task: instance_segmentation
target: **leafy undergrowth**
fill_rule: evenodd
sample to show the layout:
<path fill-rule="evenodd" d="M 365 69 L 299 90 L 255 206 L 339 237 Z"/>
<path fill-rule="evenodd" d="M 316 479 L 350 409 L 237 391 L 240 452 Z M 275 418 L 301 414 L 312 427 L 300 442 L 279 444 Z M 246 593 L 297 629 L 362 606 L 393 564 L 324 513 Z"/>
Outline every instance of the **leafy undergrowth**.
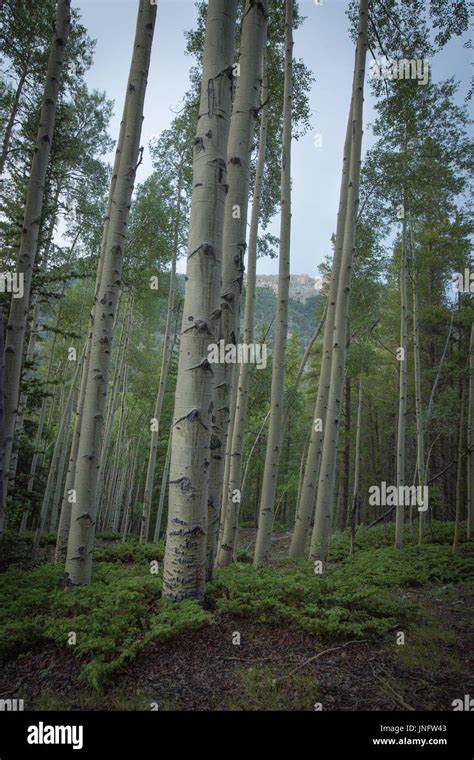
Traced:
<path fill-rule="evenodd" d="M 207 611 L 193 601 L 172 603 L 161 598 L 161 580 L 156 564 L 163 554 L 162 544 L 141 545 L 133 541 L 108 546 L 95 552 L 94 573 L 92 586 L 68 591 L 62 588 L 63 567 L 45 563 L 30 570 L 11 568 L 0 575 L 0 657 L 10 658 L 45 641 L 52 641 L 79 656 L 85 684 L 99 690 L 120 666 L 132 659 L 152 641 L 161 641 L 212 623 L 216 616 L 242 616 L 250 622 L 273 623 L 288 621 L 322 640 L 382 639 L 400 626 L 419 626 L 422 622 L 420 608 L 409 599 L 403 588 L 465 583 L 473 579 L 474 567 L 470 544 L 463 542 L 454 556 L 451 549 L 452 526 L 433 525 L 435 542 L 421 546 L 408 545 L 399 551 L 393 548 L 385 530 L 375 529 L 358 538 L 359 547 L 353 556 L 330 563 L 322 575 L 315 574 L 313 565 L 306 561 L 279 560 L 275 566 L 257 569 L 248 563 L 248 555 L 240 555 L 244 561 L 218 571 L 207 590 Z M 335 543 L 338 551 L 346 538 L 338 536 Z"/>

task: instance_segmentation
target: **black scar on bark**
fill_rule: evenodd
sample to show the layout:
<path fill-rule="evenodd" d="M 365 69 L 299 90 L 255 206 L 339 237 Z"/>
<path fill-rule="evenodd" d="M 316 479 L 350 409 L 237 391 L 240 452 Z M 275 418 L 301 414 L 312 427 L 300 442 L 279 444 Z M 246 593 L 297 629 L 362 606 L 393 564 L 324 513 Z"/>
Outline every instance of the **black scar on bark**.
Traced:
<path fill-rule="evenodd" d="M 174 484 L 178 485 L 181 491 L 186 491 L 192 489 L 192 482 L 190 478 L 183 476 L 182 477 L 174 481 L 170 480 L 170 484 Z"/>
<path fill-rule="evenodd" d="M 190 422 L 199 422 L 206 431 L 208 428 L 202 420 L 200 411 L 197 409 L 193 409 L 186 415 L 184 415 L 175 421 L 174 425 L 176 425 L 180 422 L 184 420 L 188 420 Z"/>
<path fill-rule="evenodd" d="M 193 144 L 196 149 L 196 152 L 204 151 L 205 150 L 204 141 L 203 137 L 196 137 Z"/>
<path fill-rule="evenodd" d="M 199 364 L 188 368 L 188 372 L 189 371 L 196 369 L 201 369 L 204 373 L 209 372 L 212 376 L 214 373 L 210 364 L 207 358 L 204 358 Z"/>
<path fill-rule="evenodd" d="M 222 447 L 222 443 L 220 439 L 216 435 L 212 434 L 211 436 L 210 447 L 211 451 Z"/>
<path fill-rule="evenodd" d="M 182 331 L 182 335 L 189 331 L 195 329 L 197 332 L 206 334 L 212 337 L 213 333 L 210 327 L 210 322 L 208 319 L 198 318 L 195 321 L 193 316 L 189 316 L 187 321 L 193 321 L 193 324 L 189 327 Z"/>
<path fill-rule="evenodd" d="M 216 255 L 214 247 L 211 243 L 205 242 L 200 245 L 195 250 L 188 254 L 188 260 L 194 255 L 200 251 L 202 251 L 206 255 L 210 255 L 216 259 Z"/>

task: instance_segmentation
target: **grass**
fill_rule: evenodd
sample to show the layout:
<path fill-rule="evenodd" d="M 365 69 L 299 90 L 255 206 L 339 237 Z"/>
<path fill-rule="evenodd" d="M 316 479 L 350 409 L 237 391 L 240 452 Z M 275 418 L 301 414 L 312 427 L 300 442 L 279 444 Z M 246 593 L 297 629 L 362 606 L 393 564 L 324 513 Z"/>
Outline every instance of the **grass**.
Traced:
<path fill-rule="evenodd" d="M 91 586 L 67 591 L 62 588 L 63 566 L 45 563 L 28 570 L 15 565 L 0 575 L 0 657 L 12 657 L 41 641 L 50 641 L 73 650 L 80 661 L 85 685 L 99 692 L 115 671 L 145 648 L 150 641 L 161 641 L 212 623 L 217 616 L 241 616 L 257 623 L 290 622 L 322 640 L 371 639 L 382 641 L 401 628 L 410 631 L 406 647 L 399 647 L 401 657 L 408 662 L 422 662 L 435 641 L 440 652 L 451 640 L 443 633 L 430 628 L 420 608 L 403 590 L 412 587 L 425 588 L 428 595 L 435 586 L 470 582 L 474 575 L 474 564 L 470 544 L 463 542 L 454 556 L 451 550 L 453 525 L 434 524 L 432 542 L 419 547 L 409 543 L 400 550 L 392 548 L 393 535 L 379 527 L 358 536 L 358 548 L 354 555 L 342 554 L 348 536 L 339 534 L 334 540 L 331 561 L 323 575 L 315 575 L 311 562 L 280 559 L 274 566 L 256 569 L 249 562 L 248 553 L 239 552 L 240 562 L 215 572 L 214 580 L 208 586 L 206 611 L 193 600 L 173 604 L 161 597 L 160 563 L 163 556 L 163 544 L 115 543 L 95 551 L 93 582 Z M 257 673 L 248 675 L 243 687 L 245 693 L 258 690 L 259 677 Z M 71 633 L 75 634 L 75 644 L 70 645 Z M 263 684 L 267 676 L 260 674 Z"/>

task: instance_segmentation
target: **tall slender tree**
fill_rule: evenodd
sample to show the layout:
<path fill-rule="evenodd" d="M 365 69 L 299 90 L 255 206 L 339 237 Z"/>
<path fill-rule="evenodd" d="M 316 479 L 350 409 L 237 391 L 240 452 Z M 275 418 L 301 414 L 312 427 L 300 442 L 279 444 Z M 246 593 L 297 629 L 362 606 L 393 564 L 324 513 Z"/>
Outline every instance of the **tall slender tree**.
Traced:
<path fill-rule="evenodd" d="M 71 523 L 65 569 L 65 586 L 89 584 L 91 576 L 93 547 L 96 517 L 96 497 L 101 441 L 116 310 L 120 291 L 124 244 L 126 239 L 127 223 L 138 161 L 145 95 L 157 7 L 146 0 L 140 0 L 132 59 L 124 109 L 125 123 L 116 179 L 112 181 L 109 202 L 110 215 L 104 229 L 100 286 L 93 305 L 89 359 L 83 377 L 86 384 L 74 484 L 75 500 L 72 505 Z"/>
<path fill-rule="evenodd" d="M 349 110 L 343 154 L 343 159 L 335 242 L 327 309 L 324 327 L 323 347 L 317 395 L 314 409 L 311 433 L 302 485 L 296 511 L 295 522 L 289 553 L 291 558 L 300 558 L 304 554 L 308 532 L 314 509 L 321 458 L 331 371 L 333 331 L 342 255 L 347 210 L 350 160 L 352 143 L 352 105 Z"/>
<path fill-rule="evenodd" d="M 398 494 L 402 494 L 405 483 L 406 457 L 406 431 L 408 380 L 408 324 L 407 279 L 407 246 L 406 242 L 407 233 L 406 214 L 404 204 L 401 209 L 403 215 L 402 224 L 399 281 L 400 287 L 400 345 L 397 350 L 397 358 L 399 362 L 399 393 L 397 439 L 397 482 Z M 401 548 L 403 543 L 404 505 L 398 498 L 396 509 L 395 530 L 395 547 Z"/>
<path fill-rule="evenodd" d="M 173 422 L 167 538 L 164 562 L 163 595 L 171 599 L 195 598 L 202 599 L 204 595 L 207 537 L 207 512 L 213 397 L 213 370 L 208 358 L 208 345 L 216 342 L 219 307 L 225 197 L 227 189 L 226 162 L 230 119 L 235 29 L 237 0 L 209 0 L 204 43 L 200 107 L 193 156 L 193 185 L 188 243 L 185 293 Z"/>
<path fill-rule="evenodd" d="M 352 142 L 350 154 L 349 180 L 345 229 L 334 323 L 331 370 L 326 417 L 324 424 L 324 438 L 315 511 L 315 517 L 310 550 L 310 558 L 325 560 L 328 550 L 334 493 L 339 430 L 345 370 L 349 298 L 355 249 L 357 217 L 359 205 L 359 192 L 363 120 L 364 82 L 367 47 L 368 0 L 360 0 L 356 57 L 353 83 L 351 116 L 352 122 Z"/>
<path fill-rule="evenodd" d="M 240 303 L 243 284 L 244 256 L 246 245 L 250 166 L 250 160 L 262 80 L 262 66 L 267 33 L 268 2 L 253 3 L 247 0 L 242 22 L 238 73 L 230 125 L 227 158 L 228 191 L 226 197 L 224 215 L 222 279 L 220 310 L 220 337 L 225 347 L 238 344 L 240 329 Z M 211 463 L 208 505 L 207 578 L 211 578 L 216 552 L 219 524 L 222 510 L 221 499 L 225 509 L 228 497 L 222 487 L 226 451 L 228 443 L 228 427 L 232 402 L 232 389 L 237 381 L 238 367 L 232 364 L 222 363 L 214 366 L 214 397 L 215 401 L 213 446 L 211 446 Z"/>
<path fill-rule="evenodd" d="M 250 363 L 243 362 L 239 369 L 235 413 L 232 434 L 232 440 L 228 440 L 229 467 L 228 486 L 224 482 L 222 525 L 217 557 L 217 565 L 226 566 L 234 557 L 240 502 L 242 491 L 243 450 L 244 434 L 248 408 L 250 376 Z M 267 85 L 266 64 L 264 59 L 263 64 L 261 99 L 261 114 L 258 155 L 254 184 L 247 255 L 246 293 L 243 332 L 244 344 L 251 345 L 254 337 L 254 317 L 258 234 L 265 162 L 268 122 Z"/>
<path fill-rule="evenodd" d="M 288 323 L 288 304 L 290 273 L 291 199 L 291 145 L 293 81 L 293 0 L 285 0 L 285 51 L 284 98 L 281 173 L 281 201 L 279 267 L 277 299 L 277 312 L 273 351 L 270 418 L 262 486 L 259 509 L 259 520 L 254 559 L 254 564 L 258 566 L 266 562 L 271 543 L 271 535 L 274 519 L 274 507 L 279 463 L 283 438 L 283 403 L 284 397 L 285 353 Z"/>
<path fill-rule="evenodd" d="M 468 482 L 468 498 L 467 537 L 470 538 L 474 535 L 474 436 L 473 423 L 474 399 L 474 323 L 471 324 L 469 351 L 469 389 L 468 402 L 467 421 L 468 439 L 467 443 L 468 447 L 468 458 L 467 462 Z"/>
<path fill-rule="evenodd" d="M 175 222 L 174 226 L 172 258 L 171 264 L 165 332 L 163 340 L 161 366 L 159 384 L 155 404 L 154 415 L 151 424 L 151 437 L 144 496 L 140 536 L 140 542 L 144 543 L 148 541 L 152 499 L 160 428 L 160 422 L 173 347 L 172 338 L 172 325 L 174 309 L 176 266 L 179 244 L 179 234 L 181 210 L 181 202 L 182 182 L 181 178 L 182 170 L 179 170 L 176 195 Z"/>
<path fill-rule="evenodd" d="M 6 437 L 4 465 L 7 479 L 10 466 L 16 418 L 18 409 L 23 353 L 29 310 L 29 306 L 33 272 L 38 244 L 39 222 L 41 217 L 45 187 L 46 177 L 54 131 L 59 90 L 66 46 L 70 31 L 70 0 L 58 0 L 57 7 L 55 28 L 49 55 L 36 140 L 28 183 L 23 219 L 20 245 L 16 267 L 18 276 L 23 279 L 23 294 L 21 298 L 12 297 L 5 342 L 5 433 Z"/>

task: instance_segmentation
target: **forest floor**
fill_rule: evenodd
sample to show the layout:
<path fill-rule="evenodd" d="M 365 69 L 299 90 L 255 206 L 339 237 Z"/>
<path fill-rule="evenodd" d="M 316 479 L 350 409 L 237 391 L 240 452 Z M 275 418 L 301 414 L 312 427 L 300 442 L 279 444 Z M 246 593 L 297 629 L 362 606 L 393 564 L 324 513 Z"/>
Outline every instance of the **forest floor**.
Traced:
<path fill-rule="evenodd" d="M 25 617 L 0 629 L 0 698 L 24 698 L 26 709 L 195 710 L 452 710 L 452 702 L 474 692 L 472 660 L 474 650 L 472 563 L 472 545 L 464 542 L 455 558 L 450 553 L 448 528 L 444 527 L 435 534 L 435 545 L 418 550 L 413 545 L 396 554 L 388 544 L 390 532 L 373 530 L 370 541 L 352 558 L 344 557 L 345 539 L 336 542 L 325 586 L 314 596 L 323 580 L 308 576 L 308 563 L 291 563 L 285 558 L 289 541 L 288 531 L 274 535 L 271 569 L 256 572 L 247 561 L 256 531 L 241 530 L 242 562 L 218 573 L 203 610 L 195 611 L 192 601 L 176 618 L 176 607 L 158 610 L 153 636 L 145 637 L 150 624 L 144 617 L 122 629 L 104 621 L 114 608 L 125 620 L 139 608 L 155 615 L 160 603 L 148 594 L 157 577 L 144 580 L 142 564 L 157 548 L 137 546 L 125 556 L 124 549 L 106 549 L 110 542 L 102 541 L 104 582 L 112 593 L 107 597 L 100 577 L 93 598 L 89 590 L 81 590 L 83 601 L 66 601 L 73 595 L 55 590 L 56 596 L 41 596 L 53 577 L 59 579 L 61 569 L 47 563 L 30 570 L 13 568 L 0 575 L 0 580 L 19 572 L 37 582 L 21 593 Z M 64 639 L 75 630 L 84 647 L 64 646 Z M 36 628 L 30 617 L 33 608 L 41 619 Z M 126 650 L 117 637 L 126 638 L 132 627 Z M 137 593 L 146 584 L 145 603 Z M 102 609 L 85 609 L 92 604 L 104 605 Z M 435 570 L 426 572 L 429 561 Z"/>

